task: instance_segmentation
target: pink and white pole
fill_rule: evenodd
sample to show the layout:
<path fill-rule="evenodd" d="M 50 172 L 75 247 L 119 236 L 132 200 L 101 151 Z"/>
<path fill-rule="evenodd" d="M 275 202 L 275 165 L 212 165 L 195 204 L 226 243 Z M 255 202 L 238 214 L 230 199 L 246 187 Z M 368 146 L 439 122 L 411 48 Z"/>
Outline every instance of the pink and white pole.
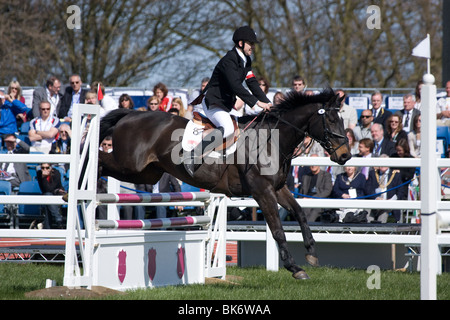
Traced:
<path fill-rule="evenodd" d="M 123 203 L 160 203 L 171 202 L 194 201 L 206 201 L 210 199 L 210 195 L 209 192 L 176 192 L 172 193 L 144 193 L 122 194 L 118 193 L 102 194 L 97 194 L 97 201 L 100 204 Z"/>
<path fill-rule="evenodd" d="M 139 229 L 144 230 L 175 227 L 190 226 L 209 224 L 211 220 L 209 216 L 185 216 L 187 217 L 165 218 L 156 219 L 140 220 L 97 220 L 96 225 L 97 229 Z"/>

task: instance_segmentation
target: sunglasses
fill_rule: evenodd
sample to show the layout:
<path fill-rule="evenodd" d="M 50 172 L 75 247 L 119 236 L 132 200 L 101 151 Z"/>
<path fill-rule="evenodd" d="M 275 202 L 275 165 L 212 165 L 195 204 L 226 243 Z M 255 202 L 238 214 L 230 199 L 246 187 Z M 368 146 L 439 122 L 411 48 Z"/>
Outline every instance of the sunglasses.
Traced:
<path fill-rule="evenodd" d="M 369 118 L 373 116 L 370 115 L 362 115 L 361 118 Z"/>
<path fill-rule="evenodd" d="M 44 170 L 48 170 L 52 167 L 46 166 L 42 166 L 41 169 Z"/>

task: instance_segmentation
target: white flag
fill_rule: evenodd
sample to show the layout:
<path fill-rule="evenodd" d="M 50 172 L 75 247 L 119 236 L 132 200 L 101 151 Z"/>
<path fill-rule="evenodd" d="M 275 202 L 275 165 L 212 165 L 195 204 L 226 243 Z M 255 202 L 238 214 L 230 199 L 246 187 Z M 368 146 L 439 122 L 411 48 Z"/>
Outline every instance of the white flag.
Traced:
<path fill-rule="evenodd" d="M 429 59 L 431 58 L 430 51 L 430 39 L 428 35 L 427 38 L 426 38 L 419 43 L 414 49 L 413 47 L 412 54 L 413 56 L 425 58 Z"/>

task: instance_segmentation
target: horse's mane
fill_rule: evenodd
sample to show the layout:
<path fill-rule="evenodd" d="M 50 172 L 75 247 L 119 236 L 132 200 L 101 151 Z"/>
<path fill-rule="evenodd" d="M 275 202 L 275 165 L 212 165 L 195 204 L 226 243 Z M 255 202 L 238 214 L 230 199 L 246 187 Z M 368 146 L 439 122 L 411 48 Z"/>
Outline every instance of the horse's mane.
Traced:
<path fill-rule="evenodd" d="M 323 104 L 328 102 L 335 94 L 332 88 L 327 88 L 318 94 L 312 95 L 307 95 L 301 92 L 293 91 L 288 92 L 285 96 L 283 101 L 280 104 L 276 105 L 272 108 L 270 113 L 274 113 L 279 114 L 309 104 L 315 104 L 319 103 Z"/>

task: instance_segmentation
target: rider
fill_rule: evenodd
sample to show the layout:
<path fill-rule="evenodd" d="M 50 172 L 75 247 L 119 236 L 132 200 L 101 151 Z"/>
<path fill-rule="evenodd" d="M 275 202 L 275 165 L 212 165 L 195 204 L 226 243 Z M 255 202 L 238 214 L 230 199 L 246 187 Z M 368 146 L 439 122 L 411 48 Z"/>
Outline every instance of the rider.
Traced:
<path fill-rule="evenodd" d="M 255 77 L 251 68 L 251 55 L 258 40 L 254 30 L 248 26 L 243 26 L 234 31 L 233 40 L 235 47 L 226 54 L 217 64 L 207 85 L 202 91 L 199 97 L 192 104 L 199 104 L 205 96 L 203 104 L 205 114 L 220 132 L 222 139 L 217 139 L 217 131 L 209 134 L 203 140 L 183 162 L 186 169 L 192 177 L 198 165 L 199 161 L 205 154 L 206 148 L 210 151 L 222 143 L 223 139 L 227 139 L 234 134 L 234 126 L 230 114 L 235 104 L 237 96 L 241 99 L 248 105 L 252 107 L 256 105 L 265 110 L 269 110 L 272 105 L 267 97 L 261 89 L 259 83 Z M 243 86 L 244 79 L 251 93 Z"/>

